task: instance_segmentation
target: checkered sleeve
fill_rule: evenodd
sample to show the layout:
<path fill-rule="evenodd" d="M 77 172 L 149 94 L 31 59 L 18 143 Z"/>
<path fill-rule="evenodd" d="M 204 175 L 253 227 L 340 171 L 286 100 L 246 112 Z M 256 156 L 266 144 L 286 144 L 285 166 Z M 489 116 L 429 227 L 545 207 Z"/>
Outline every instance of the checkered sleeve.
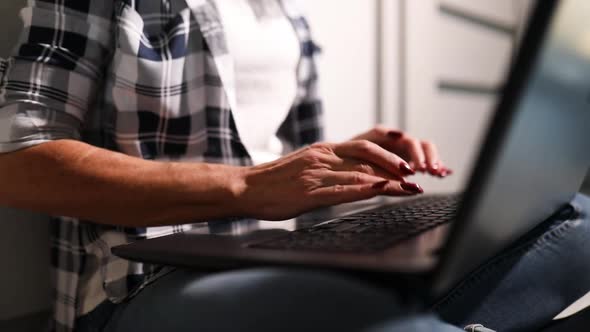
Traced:
<path fill-rule="evenodd" d="M 286 152 L 323 140 L 323 115 L 322 102 L 319 93 L 317 64 L 316 59 L 320 52 L 320 48 L 315 43 L 311 37 L 310 29 L 306 19 L 302 16 L 296 15 L 291 18 L 294 27 L 301 41 L 301 50 L 302 56 L 298 68 L 298 91 L 296 101 L 285 120 L 282 124 L 277 133 L 277 137 L 282 141 Z"/>
<path fill-rule="evenodd" d="M 86 113 L 94 103 L 99 92 L 106 65 L 112 53 L 113 27 L 113 1 L 97 0 L 29 0 L 28 4 L 21 12 L 23 31 L 11 57 L 1 65 L 0 106 L 0 153 L 13 151 L 45 142 L 60 139 L 79 139 L 81 129 Z"/>

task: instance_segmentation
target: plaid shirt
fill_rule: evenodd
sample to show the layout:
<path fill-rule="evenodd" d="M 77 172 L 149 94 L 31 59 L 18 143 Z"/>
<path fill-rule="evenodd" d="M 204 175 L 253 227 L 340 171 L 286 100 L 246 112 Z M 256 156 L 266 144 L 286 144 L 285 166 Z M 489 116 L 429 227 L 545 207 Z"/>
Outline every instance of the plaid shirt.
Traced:
<path fill-rule="evenodd" d="M 29 0 L 28 6 L 21 11 L 25 29 L 11 59 L 1 63 L 0 153 L 12 151 L 58 139 L 75 139 L 140 158 L 153 160 L 198 161 L 249 166 L 250 158 L 238 135 L 231 111 L 235 95 L 232 62 L 227 50 L 224 31 L 213 0 Z M 103 226 L 89 222 L 60 216 L 52 224 L 52 262 L 55 279 L 55 303 L 54 330 L 73 331 L 76 318 L 89 312 L 105 301 L 118 303 L 132 296 L 148 283 L 168 271 L 164 267 L 131 262 L 110 255 L 111 247 L 129 242 L 188 230 L 190 225 L 149 228 L 127 228 Z M 276 135 L 294 149 L 321 139 L 321 108 L 316 89 L 317 75 L 314 60 L 316 48 L 310 38 L 308 26 L 292 1 L 279 0 L 301 43 L 301 59 L 297 74 L 299 88 L 293 107 Z"/>

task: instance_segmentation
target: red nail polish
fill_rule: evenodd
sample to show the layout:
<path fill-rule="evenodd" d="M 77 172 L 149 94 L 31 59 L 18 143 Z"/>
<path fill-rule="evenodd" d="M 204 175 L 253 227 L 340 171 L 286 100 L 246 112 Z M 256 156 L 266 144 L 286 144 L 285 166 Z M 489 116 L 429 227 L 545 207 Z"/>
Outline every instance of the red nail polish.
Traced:
<path fill-rule="evenodd" d="M 424 191 L 421 187 L 421 186 L 415 183 L 401 183 L 400 185 L 402 189 L 403 189 L 408 192 L 415 193 L 423 193 Z"/>
<path fill-rule="evenodd" d="M 403 133 L 398 131 L 389 131 L 387 134 L 387 136 L 393 139 L 398 139 L 402 137 L 403 135 Z"/>
<path fill-rule="evenodd" d="M 378 182 L 372 185 L 372 188 L 375 189 L 384 189 L 387 185 L 390 182 L 388 181 L 380 181 L 382 182 Z"/>
<path fill-rule="evenodd" d="M 454 173 L 453 172 L 453 171 L 449 169 L 445 168 L 444 168 L 440 170 L 438 174 L 439 177 L 446 177 Z"/>
<path fill-rule="evenodd" d="M 435 163 L 428 167 L 428 171 L 430 175 L 438 175 L 440 173 L 441 169 L 439 164 Z"/>
<path fill-rule="evenodd" d="M 414 175 L 415 173 L 415 172 L 410 166 L 410 165 L 405 162 L 401 162 L 399 166 L 399 167 L 401 171 L 404 175 Z"/>

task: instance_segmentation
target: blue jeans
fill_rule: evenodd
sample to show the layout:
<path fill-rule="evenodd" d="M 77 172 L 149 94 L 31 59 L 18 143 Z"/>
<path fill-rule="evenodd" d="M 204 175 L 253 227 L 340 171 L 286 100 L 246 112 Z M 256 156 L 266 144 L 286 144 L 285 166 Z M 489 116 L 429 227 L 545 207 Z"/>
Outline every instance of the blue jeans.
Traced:
<path fill-rule="evenodd" d="M 79 331 L 131 332 L 140 331 L 363 331 L 371 332 L 426 331 L 456 332 L 468 324 L 479 323 L 498 331 L 537 331 L 562 310 L 590 290 L 590 218 L 584 211 L 590 211 L 590 198 L 579 194 L 572 203 L 582 214 L 575 220 L 547 222 L 510 248 L 483 265 L 444 297 L 432 306 L 431 313 L 417 313 L 405 307 L 404 301 L 396 295 L 395 286 L 384 288 L 334 273 L 288 269 L 255 269 L 212 274 L 206 274 L 185 270 L 177 270 L 149 286 L 129 302 L 119 305 L 105 303 L 78 321 Z"/>

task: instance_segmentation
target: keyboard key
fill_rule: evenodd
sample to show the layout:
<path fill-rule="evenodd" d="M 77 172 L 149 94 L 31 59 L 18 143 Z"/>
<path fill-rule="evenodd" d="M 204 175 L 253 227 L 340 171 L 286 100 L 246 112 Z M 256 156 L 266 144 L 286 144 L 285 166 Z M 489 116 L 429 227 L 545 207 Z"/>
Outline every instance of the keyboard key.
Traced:
<path fill-rule="evenodd" d="M 294 231 L 285 235 L 248 245 L 252 248 L 280 250 L 296 250 L 338 252 L 351 252 L 370 253 L 382 251 L 406 239 L 433 228 L 452 220 L 459 200 L 459 196 L 439 196 L 419 199 L 392 206 L 385 207 L 344 217 L 328 223 Z"/>

